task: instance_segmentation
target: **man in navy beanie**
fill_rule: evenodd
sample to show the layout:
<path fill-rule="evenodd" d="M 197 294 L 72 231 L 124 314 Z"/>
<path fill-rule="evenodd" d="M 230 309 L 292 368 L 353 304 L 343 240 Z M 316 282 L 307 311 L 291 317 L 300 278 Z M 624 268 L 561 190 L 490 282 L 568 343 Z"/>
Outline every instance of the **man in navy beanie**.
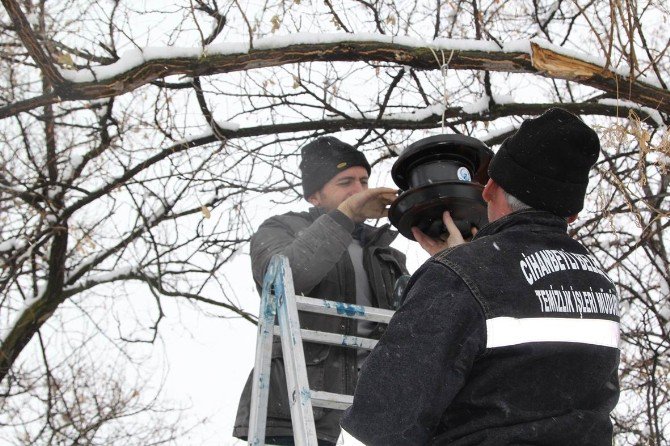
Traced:
<path fill-rule="evenodd" d="M 303 196 L 313 207 L 306 212 L 294 212 L 272 217 L 265 221 L 251 239 L 250 253 L 254 279 L 260 292 L 265 270 L 274 254 L 286 255 L 291 266 L 296 294 L 388 309 L 392 304 L 392 294 L 396 279 L 406 273 L 405 256 L 389 246 L 397 234 L 386 225 L 376 228 L 364 224 L 365 219 L 386 217 L 388 205 L 396 198 L 396 191 L 388 188 L 367 188 L 371 168 L 363 153 L 333 136 L 319 137 L 303 147 L 301 166 Z M 352 394 L 357 381 L 359 368 L 367 354 L 350 349 L 305 342 L 305 355 L 309 382 L 311 389 L 343 394 Z M 273 346 L 266 433 L 266 444 L 294 444 L 280 341 L 277 337 Z M 368 322 L 357 323 L 323 315 L 300 313 L 301 328 L 357 336 L 379 338 L 384 327 Z M 343 411 L 317 408 L 314 414 L 319 445 L 333 445 L 339 434 L 339 420 Z M 248 434 L 252 376 L 250 374 L 239 404 L 233 435 L 246 440 Z"/>
<path fill-rule="evenodd" d="M 525 120 L 516 133 L 505 140 L 489 165 L 490 178 L 483 192 L 490 223 L 477 232 L 470 243 L 465 243 L 447 213 L 443 219 L 450 232 L 448 240 L 432 239 L 414 227 L 415 239 L 433 256 L 412 276 L 405 293 L 404 301 L 362 369 L 353 404 L 342 417 L 342 445 L 584 445 L 611 446 L 613 431 L 609 415 L 618 401 L 619 321 L 617 290 L 598 262 L 582 245 L 567 235 L 567 226 L 582 208 L 590 171 L 600 155 L 598 135 L 576 116 L 556 107 L 533 119 Z"/>

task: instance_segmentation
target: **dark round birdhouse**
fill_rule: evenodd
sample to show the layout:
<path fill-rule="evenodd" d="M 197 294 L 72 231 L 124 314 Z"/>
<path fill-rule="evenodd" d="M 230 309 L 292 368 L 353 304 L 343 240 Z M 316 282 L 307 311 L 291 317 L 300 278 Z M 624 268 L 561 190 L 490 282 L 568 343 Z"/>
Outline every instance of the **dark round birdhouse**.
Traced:
<path fill-rule="evenodd" d="M 442 222 L 442 213 L 448 210 L 457 226 L 465 238 L 470 237 L 472 227 L 480 228 L 488 222 L 487 217 L 486 204 L 481 196 L 482 191 L 488 179 L 487 167 L 494 154 L 483 142 L 468 136 L 454 134 L 433 136 L 414 142 L 399 156 L 392 168 L 391 174 L 394 181 L 403 192 L 391 205 L 389 212 L 389 219 L 402 235 L 414 241 L 411 229 L 414 225 L 430 236 L 437 237 L 448 232 Z"/>

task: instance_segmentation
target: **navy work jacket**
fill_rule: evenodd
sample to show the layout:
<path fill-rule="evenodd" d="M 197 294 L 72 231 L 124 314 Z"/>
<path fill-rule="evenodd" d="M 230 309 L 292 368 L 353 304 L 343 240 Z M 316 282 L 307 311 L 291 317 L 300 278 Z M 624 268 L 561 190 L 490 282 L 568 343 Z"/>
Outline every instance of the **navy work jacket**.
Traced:
<path fill-rule="evenodd" d="M 618 401 L 619 326 L 618 297 L 612 282 L 582 245 L 567 235 L 567 221 L 547 212 L 521 211 L 502 218 L 482 228 L 473 241 L 439 253 L 424 264 L 410 279 L 404 302 L 392 320 L 384 336 L 363 365 L 353 403 L 341 421 L 342 428 L 366 445 L 612 445 L 612 425 L 608 415 Z"/>

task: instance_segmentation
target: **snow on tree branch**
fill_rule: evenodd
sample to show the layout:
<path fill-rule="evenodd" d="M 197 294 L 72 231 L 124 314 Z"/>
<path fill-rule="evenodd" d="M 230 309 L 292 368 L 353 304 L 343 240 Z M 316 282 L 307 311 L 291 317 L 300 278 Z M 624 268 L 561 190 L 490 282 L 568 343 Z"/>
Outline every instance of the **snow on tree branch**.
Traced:
<path fill-rule="evenodd" d="M 288 37 L 259 39 L 251 49 L 244 43 L 213 44 L 203 49 L 171 47 L 137 49 L 126 53 L 115 63 L 76 71 L 62 70 L 62 75 L 68 82 L 57 87 L 57 96 L 47 95 L 0 107 L 0 119 L 44 105 L 69 100 L 89 100 L 115 96 L 134 90 L 161 78 L 174 75 L 202 76 L 316 61 L 349 62 L 364 60 L 396 63 L 421 70 L 438 70 L 443 67 L 435 61 L 434 51 L 450 53 L 449 69 L 462 70 L 484 70 L 517 73 L 529 73 L 551 78 L 566 79 L 589 86 L 670 114 L 670 93 L 651 78 L 630 78 L 625 69 L 609 70 L 603 61 L 575 51 L 568 51 L 539 39 L 512 42 L 500 48 L 491 41 L 438 39 L 431 42 L 421 42 L 414 39 L 367 35 L 299 35 Z"/>

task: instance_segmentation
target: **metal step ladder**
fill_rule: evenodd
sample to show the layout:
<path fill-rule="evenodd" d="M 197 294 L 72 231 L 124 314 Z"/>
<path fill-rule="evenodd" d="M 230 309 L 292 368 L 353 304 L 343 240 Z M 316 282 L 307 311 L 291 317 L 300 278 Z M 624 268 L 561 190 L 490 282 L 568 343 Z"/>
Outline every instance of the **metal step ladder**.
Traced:
<path fill-rule="evenodd" d="M 352 404 L 353 396 L 310 390 L 308 381 L 303 346 L 303 340 L 317 343 L 372 350 L 378 340 L 332 333 L 301 329 L 298 317 L 298 310 L 309 312 L 388 324 L 393 315 L 393 311 L 295 295 L 292 274 L 287 257 L 276 254 L 271 260 L 264 278 L 258 324 L 256 353 L 252 389 L 249 431 L 249 445 L 264 445 L 269 389 L 273 336 L 280 336 L 288 390 L 294 440 L 296 445 L 318 446 L 312 406 L 344 410 Z M 278 321 L 275 326 L 275 315 Z"/>

